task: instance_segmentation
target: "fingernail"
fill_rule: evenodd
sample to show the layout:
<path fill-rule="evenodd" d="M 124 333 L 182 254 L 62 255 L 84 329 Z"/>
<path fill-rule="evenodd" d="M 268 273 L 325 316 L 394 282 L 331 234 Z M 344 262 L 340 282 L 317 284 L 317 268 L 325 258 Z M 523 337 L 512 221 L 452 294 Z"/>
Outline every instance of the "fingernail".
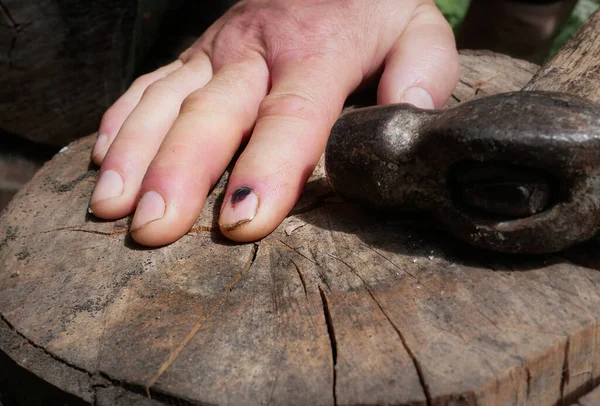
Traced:
<path fill-rule="evenodd" d="M 402 101 L 404 103 L 408 103 L 422 109 L 434 109 L 435 107 L 434 102 L 430 94 L 424 89 L 420 87 L 412 87 L 407 89 L 403 96 Z"/>
<path fill-rule="evenodd" d="M 225 230 L 232 230 L 252 220 L 257 212 L 260 201 L 258 195 L 254 192 L 252 188 L 246 187 L 242 187 L 234 191 L 222 209 L 219 221 L 221 228 Z"/>
<path fill-rule="evenodd" d="M 96 155 L 101 152 L 108 139 L 108 135 L 104 134 L 103 134 L 98 135 L 98 136 L 92 152 L 92 156 Z"/>
<path fill-rule="evenodd" d="M 164 216 L 166 207 L 163 197 L 158 193 L 154 191 L 149 191 L 143 195 L 139 202 L 132 221 L 130 229 L 132 231 L 136 231 L 149 223 L 160 219 Z"/>
<path fill-rule="evenodd" d="M 108 170 L 101 173 L 93 192 L 90 201 L 90 206 L 100 201 L 116 197 L 121 196 L 124 190 L 124 183 L 122 177 L 116 172 L 112 170 Z"/>

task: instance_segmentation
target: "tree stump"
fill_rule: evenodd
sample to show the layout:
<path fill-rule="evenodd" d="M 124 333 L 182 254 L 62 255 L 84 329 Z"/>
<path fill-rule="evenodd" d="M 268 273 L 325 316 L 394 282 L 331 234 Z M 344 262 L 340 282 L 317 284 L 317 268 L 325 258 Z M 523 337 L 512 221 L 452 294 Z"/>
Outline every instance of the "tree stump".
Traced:
<path fill-rule="evenodd" d="M 0 128 L 11 133 L 19 134 L 36 141 L 56 145 L 63 145 L 77 138 L 96 130 L 102 113 L 122 92 L 133 75 L 135 58 L 135 40 L 136 21 L 144 22 L 140 15 L 146 10 L 138 10 L 138 0 L 122 1 L 87 2 L 68 0 L 1 0 L 0 6 Z"/>
<path fill-rule="evenodd" d="M 0 220 L 0 348 L 7 356 L 2 366 L 32 373 L 79 401 L 102 405 L 173 402 L 208 404 L 555 404 L 572 402 L 600 383 L 599 318 L 600 310 L 598 240 L 557 255 L 523 257 L 494 254 L 463 245 L 436 227 L 427 217 L 415 215 L 384 216 L 343 201 L 331 193 L 320 165 L 311 178 L 298 205 L 276 231 L 256 244 L 234 244 L 221 237 L 215 221 L 227 176 L 214 188 L 193 230 L 176 243 L 154 250 L 136 245 L 127 235 L 128 218 L 113 222 L 99 221 L 87 214 L 87 204 L 98 171 L 88 163 L 93 136 L 75 142 L 43 167 L 12 201 Z M 537 70 L 537 66 L 488 52 L 462 54 L 463 73 L 451 103 L 502 91 L 519 90 Z"/>
<path fill-rule="evenodd" d="M 597 337 L 599 305 L 597 239 L 560 254 L 532 257 L 491 254 L 459 243 L 439 229 L 424 216 L 373 213 L 333 196 L 319 165 L 294 210 L 275 232 L 256 244 L 232 244 L 221 237 L 215 223 L 226 176 L 215 187 L 193 229 L 178 242 L 160 249 L 144 249 L 127 237 L 127 219 L 103 223 L 87 215 L 87 203 L 97 171 L 88 164 L 93 137 L 76 142 L 48 163 L 11 203 L 0 221 L 0 346 L 5 366 L 41 379 L 79 401 L 97 404 L 153 403 L 240 404 L 567 404 L 593 389 L 600 377 Z M 593 100 L 598 100 L 597 62 L 600 57 L 600 44 L 594 40 L 600 23 L 599 12 L 525 89 L 541 86 L 564 91 L 571 85 Z M 487 93 L 520 89 L 534 72 L 534 66 L 498 56 L 466 54 L 461 85 L 453 97 L 456 102 Z"/>
<path fill-rule="evenodd" d="M 157 68 L 156 63 L 172 62 L 190 41 L 187 35 L 199 35 L 234 0 L 215 0 L 208 2 L 199 2 L 192 0 L 116 0 L 94 1 L 68 0 L 0 0 L 0 129 L 42 143 L 61 146 L 97 130 L 102 115 L 130 84 L 136 74 Z"/>

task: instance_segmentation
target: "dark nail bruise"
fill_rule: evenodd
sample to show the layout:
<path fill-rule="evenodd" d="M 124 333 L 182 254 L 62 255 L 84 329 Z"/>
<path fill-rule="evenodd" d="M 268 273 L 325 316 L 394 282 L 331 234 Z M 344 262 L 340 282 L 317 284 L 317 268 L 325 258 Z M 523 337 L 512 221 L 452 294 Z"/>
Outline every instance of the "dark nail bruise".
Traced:
<path fill-rule="evenodd" d="M 253 192 L 253 189 L 248 187 L 242 187 L 240 188 L 239 188 L 232 194 L 231 199 L 231 205 L 234 206 L 245 199 L 249 194 Z"/>

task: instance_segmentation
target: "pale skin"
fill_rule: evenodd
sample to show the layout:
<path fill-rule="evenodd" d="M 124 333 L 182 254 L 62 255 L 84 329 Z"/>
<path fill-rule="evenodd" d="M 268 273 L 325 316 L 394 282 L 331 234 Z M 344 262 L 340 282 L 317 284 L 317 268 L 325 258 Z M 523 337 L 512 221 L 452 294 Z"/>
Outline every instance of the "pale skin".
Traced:
<path fill-rule="evenodd" d="M 90 200 L 90 208 L 99 218 L 116 219 L 135 213 L 131 225 L 131 236 L 142 245 L 159 246 L 176 241 L 190 229 L 201 211 L 209 191 L 225 170 L 241 145 L 245 146 L 231 173 L 219 219 L 220 230 L 231 240 L 242 242 L 254 241 L 267 235 L 279 225 L 293 207 L 325 147 L 330 129 L 340 113 L 347 96 L 366 80 L 382 72 L 378 90 L 378 104 L 407 102 L 422 108 L 439 108 L 450 95 L 458 79 L 459 63 L 452 31 L 432 0 L 247 0 L 238 3 L 216 22 L 177 61 L 137 79 L 104 115 L 91 159 L 101 166 L 98 182 Z"/>

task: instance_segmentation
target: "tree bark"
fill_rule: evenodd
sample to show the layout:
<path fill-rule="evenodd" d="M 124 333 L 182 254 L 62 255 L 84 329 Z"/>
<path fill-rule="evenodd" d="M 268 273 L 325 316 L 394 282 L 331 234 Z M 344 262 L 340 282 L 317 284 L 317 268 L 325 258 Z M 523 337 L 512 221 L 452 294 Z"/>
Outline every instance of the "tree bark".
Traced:
<path fill-rule="evenodd" d="M 156 33 L 161 14 L 167 7 L 169 0 L 109 0 L 100 2 L 72 0 L 1 0 L 0 5 L 0 128 L 7 132 L 17 134 L 38 142 L 62 146 L 75 139 L 96 131 L 102 114 L 123 91 L 132 79 L 135 70 Z"/>

